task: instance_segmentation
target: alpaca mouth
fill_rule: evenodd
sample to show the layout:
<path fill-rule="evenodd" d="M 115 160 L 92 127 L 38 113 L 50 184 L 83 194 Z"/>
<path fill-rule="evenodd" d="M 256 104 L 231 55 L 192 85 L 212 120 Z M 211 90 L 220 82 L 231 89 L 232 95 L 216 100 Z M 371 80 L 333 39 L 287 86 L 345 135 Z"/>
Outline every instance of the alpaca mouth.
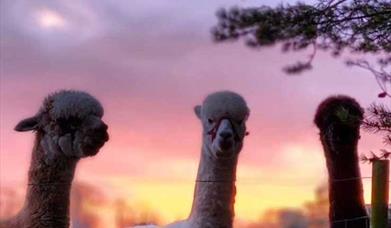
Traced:
<path fill-rule="evenodd" d="M 93 156 L 97 154 L 102 146 L 104 145 L 104 142 L 103 142 L 99 144 L 97 144 L 85 145 L 83 149 L 83 154 L 86 156 Z"/>
<path fill-rule="evenodd" d="M 234 153 L 233 152 L 233 142 L 230 140 L 224 140 L 220 142 L 218 148 L 216 152 L 216 157 L 221 158 L 230 158 L 232 157 Z"/>
<path fill-rule="evenodd" d="M 97 154 L 98 153 L 100 148 L 109 140 L 109 136 L 106 130 L 103 132 L 98 132 L 100 133 L 93 135 L 95 136 L 87 136 L 85 140 L 86 142 L 86 143 L 83 149 L 85 155 L 89 156 L 93 156 Z"/>
<path fill-rule="evenodd" d="M 231 151 L 217 151 L 216 153 L 216 157 L 219 158 L 223 158 L 225 159 L 232 158 L 234 153 Z"/>
<path fill-rule="evenodd" d="M 233 147 L 233 143 L 232 140 L 222 140 L 221 142 L 220 140 L 219 147 L 220 147 L 222 151 L 226 151 L 232 148 Z"/>

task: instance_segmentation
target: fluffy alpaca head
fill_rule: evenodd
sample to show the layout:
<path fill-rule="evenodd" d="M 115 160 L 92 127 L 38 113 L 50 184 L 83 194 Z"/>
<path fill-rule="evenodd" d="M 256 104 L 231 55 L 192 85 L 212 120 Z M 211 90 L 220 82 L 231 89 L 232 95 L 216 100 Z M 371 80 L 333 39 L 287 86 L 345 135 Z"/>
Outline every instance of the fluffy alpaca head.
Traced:
<path fill-rule="evenodd" d="M 359 128 L 361 123 L 363 119 L 363 110 L 356 100 L 347 96 L 339 95 L 337 96 L 333 96 L 326 99 L 320 104 L 315 115 L 314 122 L 322 133 L 333 132 L 332 137 L 334 142 L 351 142 L 359 137 Z"/>
<path fill-rule="evenodd" d="M 95 155 L 108 139 L 107 126 L 101 119 L 103 115 L 103 109 L 99 101 L 87 93 L 81 91 L 65 90 L 61 90 L 46 97 L 41 108 L 35 116 L 22 120 L 15 128 L 16 131 L 28 131 L 32 130 L 42 132 L 43 136 L 41 140 L 41 145 L 51 154 L 47 154 L 48 158 L 54 158 L 56 154 L 61 153 L 67 156 L 77 158 Z"/>
<path fill-rule="evenodd" d="M 244 99 L 239 94 L 228 91 L 224 91 L 220 92 L 216 92 L 211 94 L 206 97 L 201 106 L 199 105 L 194 108 L 197 117 L 201 120 L 203 127 L 204 147 L 205 145 L 215 158 L 230 158 L 238 154 L 241 148 L 242 148 L 244 136 L 246 135 L 246 126 L 245 124 L 249 115 L 249 109 Z"/>

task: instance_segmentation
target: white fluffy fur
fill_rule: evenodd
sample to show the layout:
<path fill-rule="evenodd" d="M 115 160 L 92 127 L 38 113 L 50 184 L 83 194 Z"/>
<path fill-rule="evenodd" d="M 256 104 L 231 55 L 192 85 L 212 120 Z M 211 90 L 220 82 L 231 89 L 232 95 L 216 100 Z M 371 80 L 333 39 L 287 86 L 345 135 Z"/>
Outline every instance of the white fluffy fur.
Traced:
<path fill-rule="evenodd" d="M 246 131 L 245 121 L 247 120 L 250 111 L 244 99 L 239 95 L 233 92 L 227 91 L 222 91 L 211 94 L 207 96 L 202 105 L 195 107 L 195 112 L 202 122 L 204 130 L 203 137 L 203 141 L 200 164 L 198 169 L 197 180 L 223 180 L 215 183 L 207 183 L 197 182 L 196 184 L 192 210 L 188 219 L 170 224 L 163 227 L 168 228 L 213 228 L 218 227 L 231 228 L 234 214 L 233 207 L 236 189 L 235 184 L 237 159 L 242 146 L 243 141 Z M 221 160 L 215 157 L 216 152 L 213 145 L 219 138 L 211 141 L 208 132 L 211 126 L 210 119 L 218 120 L 222 118 L 229 118 L 236 129 L 239 139 L 236 145 L 231 147 L 234 152 L 232 157 Z M 226 122 L 218 127 L 217 136 L 222 131 L 228 131 L 233 132 L 230 124 L 226 125 Z M 145 226 L 136 226 L 136 228 L 155 228 L 159 226 L 147 225 Z"/>
<path fill-rule="evenodd" d="M 73 117 L 84 118 L 90 115 L 94 115 L 99 117 L 103 117 L 103 108 L 99 101 L 87 93 L 81 91 L 64 90 L 56 92 L 48 96 L 45 100 L 40 110 L 41 113 L 45 112 L 49 112 L 52 119 L 55 119 Z"/>
<path fill-rule="evenodd" d="M 206 97 L 202 105 L 201 110 L 201 116 L 217 116 L 228 115 L 228 114 L 232 117 L 236 119 L 243 119 L 244 116 L 246 121 L 249 114 L 249 110 L 247 106 L 246 102 L 239 94 L 229 91 L 222 91 L 220 92 L 216 92 L 211 94 Z"/>

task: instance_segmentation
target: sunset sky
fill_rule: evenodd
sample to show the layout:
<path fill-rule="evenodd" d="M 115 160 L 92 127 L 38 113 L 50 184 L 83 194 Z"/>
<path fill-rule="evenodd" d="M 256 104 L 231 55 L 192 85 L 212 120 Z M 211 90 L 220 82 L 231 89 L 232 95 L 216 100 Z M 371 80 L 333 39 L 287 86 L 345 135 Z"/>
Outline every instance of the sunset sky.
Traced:
<path fill-rule="evenodd" d="M 61 89 L 78 89 L 87 91 L 98 98 L 106 109 L 104 119 L 109 126 L 110 140 L 96 157 L 81 161 L 77 169 L 76 180 L 93 184 L 113 198 L 123 198 L 136 205 L 157 211 L 165 222 L 186 217 L 190 210 L 201 145 L 201 126 L 193 111 L 193 107 L 201 102 L 208 93 L 219 90 L 232 90 L 243 95 L 247 101 L 251 110 L 248 126 L 250 134 L 245 140 L 238 167 L 238 192 L 236 205 L 236 218 L 256 221 L 267 208 L 284 207 L 300 207 L 305 202 L 313 199 L 314 189 L 327 180 L 325 163 L 318 137 L 318 132 L 312 121 L 316 107 L 327 95 L 344 94 L 354 97 L 365 107 L 376 101 L 379 90 L 371 74 L 363 70 L 344 66 L 344 57 L 337 59 L 330 57 L 328 53 L 319 52 L 314 62 L 314 70 L 298 76 L 286 76 L 281 69 L 286 64 L 293 63 L 299 58 L 306 58 L 309 53 L 282 54 L 278 46 L 259 50 L 248 49 L 242 42 L 217 44 L 212 41 L 210 30 L 216 23 L 215 11 L 221 7 L 233 6 L 276 5 L 275 1 L 267 0 L 201 0 L 197 1 L 151 0 L 114 1 L 42 0 L 1 0 L 1 8 L 0 155 L 0 186 L 20 186 L 24 189 L 33 140 L 33 133 L 18 133 L 13 130 L 18 121 L 35 114 L 46 94 Z M 359 146 L 359 152 L 377 151 L 383 146 L 381 138 L 363 133 Z M 369 181 L 364 181 L 366 202 L 370 199 Z M 363 164 L 361 168 L 363 176 L 370 176 L 370 166 Z"/>

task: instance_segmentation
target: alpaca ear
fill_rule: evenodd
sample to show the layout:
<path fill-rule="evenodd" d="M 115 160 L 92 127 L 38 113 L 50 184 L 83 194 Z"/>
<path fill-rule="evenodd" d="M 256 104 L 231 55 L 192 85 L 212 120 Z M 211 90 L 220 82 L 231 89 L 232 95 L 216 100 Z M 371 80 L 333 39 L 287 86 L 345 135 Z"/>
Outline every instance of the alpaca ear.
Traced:
<path fill-rule="evenodd" d="M 21 132 L 35 130 L 38 128 L 38 118 L 34 116 L 35 117 L 32 117 L 25 119 L 21 121 L 15 126 L 14 130 Z"/>
<path fill-rule="evenodd" d="M 201 118 L 201 107 L 202 106 L 198 105 L 194 107 L 194 111 L 196 115 L 200 120 Z"/>

